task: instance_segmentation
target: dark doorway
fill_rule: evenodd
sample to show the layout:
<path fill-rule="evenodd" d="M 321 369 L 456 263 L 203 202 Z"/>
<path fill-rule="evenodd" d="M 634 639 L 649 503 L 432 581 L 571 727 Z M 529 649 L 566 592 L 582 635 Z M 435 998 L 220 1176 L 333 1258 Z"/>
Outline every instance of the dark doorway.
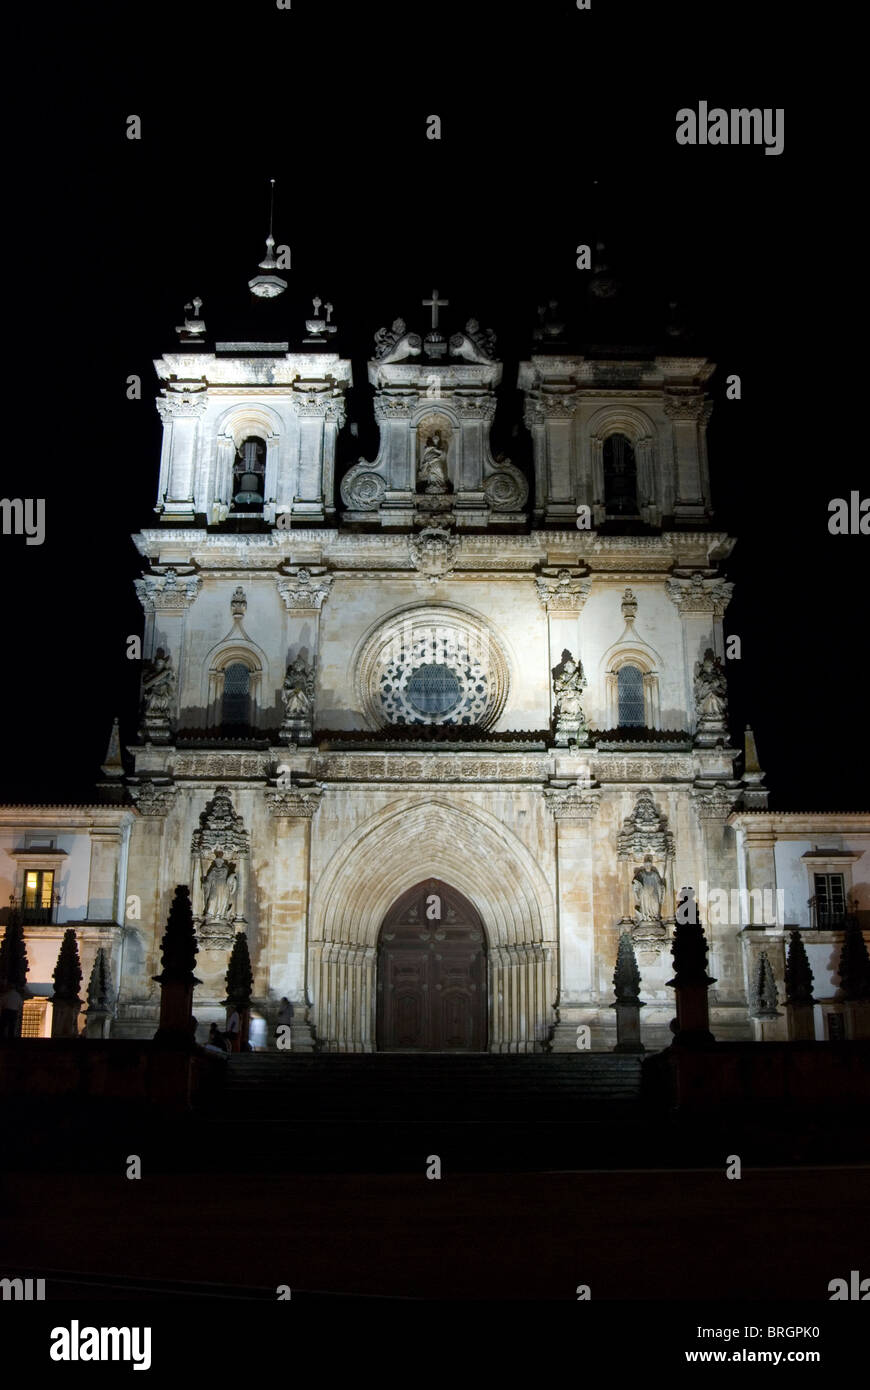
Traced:
<path fill-rule="evenodd" d="M 486 1051 L 487 996 L 486 942 L 484 928 L 474 908 L 461 893 L 433 877 L 422 882 L 398 899 L 386 916 L 379 937 L 377 969 L 377 1047 L 379 1051 L 478 1052 Z"/>

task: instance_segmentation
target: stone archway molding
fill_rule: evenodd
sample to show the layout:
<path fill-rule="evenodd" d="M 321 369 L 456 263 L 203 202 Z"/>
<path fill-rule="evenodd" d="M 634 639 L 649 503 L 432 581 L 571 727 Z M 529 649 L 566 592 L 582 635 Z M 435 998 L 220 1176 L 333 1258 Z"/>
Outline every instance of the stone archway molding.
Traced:
<path fill-rule="evenodd" d="M 552 887 L 526 846 L 492 814 L 475 805 L 463 807 L 424 794 L 406 796 L 357 827 L 330 860 L 312 895 L 309 922 L 310 979 L 315 1031 L 321 1046 L 332 1051 L 374 1051 L 375 1042 L 375 980 L 378 935 L 383 920 L 395 900 L 425 877 L 438 877 L 464 894 L 476 909 L 487 932 L 489 972 L 489 1049 L 498 1052 L 543 1051 L 549 1039 L 556 991 L 556 915 Z"/>

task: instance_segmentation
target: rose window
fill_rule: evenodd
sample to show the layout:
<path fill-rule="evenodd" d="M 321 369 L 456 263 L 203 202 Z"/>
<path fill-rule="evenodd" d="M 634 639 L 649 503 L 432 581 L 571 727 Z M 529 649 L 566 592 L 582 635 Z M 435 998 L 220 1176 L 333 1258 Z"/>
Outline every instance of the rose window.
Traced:
<path fill-rule="evenodd" d="M 439 630 L 415 635 L 411 645 L 387 652 L 379 680 L 380 702 L 388 721 L 397 724 L 443 724 L 475 725 L 481 722 L 491 700 L 490 682 L 487 671 L 478 656 L 470 651 L 460 633 Z"/>

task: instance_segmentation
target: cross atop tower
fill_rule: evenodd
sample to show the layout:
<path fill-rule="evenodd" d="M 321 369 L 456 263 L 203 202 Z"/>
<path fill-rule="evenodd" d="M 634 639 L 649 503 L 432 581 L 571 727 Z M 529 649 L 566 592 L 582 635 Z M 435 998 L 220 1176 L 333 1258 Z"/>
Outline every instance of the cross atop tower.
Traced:
<path fill-rule="evenodd" d="M 440 299 L 438 293 L 437 289 L 433 289 L 432 298 L 422 301 L 423 307 L 431 307 L 432 311 L 432 328 L 434 332 L 438 327 L 438 316 L 439 308 L 449 306 L 449 301 Z"/>

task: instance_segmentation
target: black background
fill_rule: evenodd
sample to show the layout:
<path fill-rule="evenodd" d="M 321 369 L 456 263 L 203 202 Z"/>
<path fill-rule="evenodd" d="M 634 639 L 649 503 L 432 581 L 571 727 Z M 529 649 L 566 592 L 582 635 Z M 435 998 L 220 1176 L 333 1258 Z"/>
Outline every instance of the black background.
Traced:
<path fill-rule="evenodd" d="M 866 479 L 848 340 L 855 238 L 836 112 L 816 99 L 822 40 L 785 5 L 631 5 L 594 0 L 591 12 L 551 0 L 533 4 L 331 4 L 294 0 L 290 12 L 262 0 L 249 4 L 42 9 L 20 30 L 21 80 L 7 118 L 7 375 L 4 496 L 46 497 L 46 542 L 39 548 L 13 536 L 0 538 L 5 609 L 2 798 L 10 802 L 89 800 L 115 713 L 127 743 L 135 736 L 139 665 L 125 660 L 126 636 L 143 630 L 132 582 L 142 567 L 129 533 L 153 525 L 161 433 L 152 360 L 175 347 L 185 302 L 199 293 L 210 338 L 282 337 L 297 351 L 313 294 L 334 303 L 338 350 L 354 362 L 348 418 L 359 421 L 359 440 L 342 433 L 338 470 L 378 447 L 365 368 L 374 330 L 400 316 L 425 333 L 432 285 L 451 303 L 441 322 L 449 335 L 473 315 L 496 331 L 505 374 L 493 443 L 528 470 L 532 444 L 522 425 L 515 365 L 529 354 L 537 304 L 554 297 L 565 307 L 575 349 L 604 336 L 680 352 L 663 333 L 673 299 L 696 347 L 718 362 L 709 439 L 716 523 L 739 539 L 726 573 L 738 584 L 724 626 L 742 638 L 742 661 L 729 663 L 732 730 L 752 722 L 775 809 L 866 810 L 864 538 L 828 535 L 828 504 Z M 703 100 L 725 106 L 785 107 L 785 151 L 675 145 L 675 111 Z M 275 239 L 293 248 L 289 292 L 270 304 L 253 304 L 246 286 L 263 254 L 269 178 L 277 179 Z M 575 265 L 575 246 L 602 238 L 623 290 L 602 325 Z M 724 401 L 725 376 L 740 373 L 744 399 Z M 128 374 L 142 376 L 143 400 L 126 400 Z M 143 140 L 126 140 L 126 117 L 141 116 Z M 441 142 L 426 140 L 426 117 L 441 116 Z"/>

